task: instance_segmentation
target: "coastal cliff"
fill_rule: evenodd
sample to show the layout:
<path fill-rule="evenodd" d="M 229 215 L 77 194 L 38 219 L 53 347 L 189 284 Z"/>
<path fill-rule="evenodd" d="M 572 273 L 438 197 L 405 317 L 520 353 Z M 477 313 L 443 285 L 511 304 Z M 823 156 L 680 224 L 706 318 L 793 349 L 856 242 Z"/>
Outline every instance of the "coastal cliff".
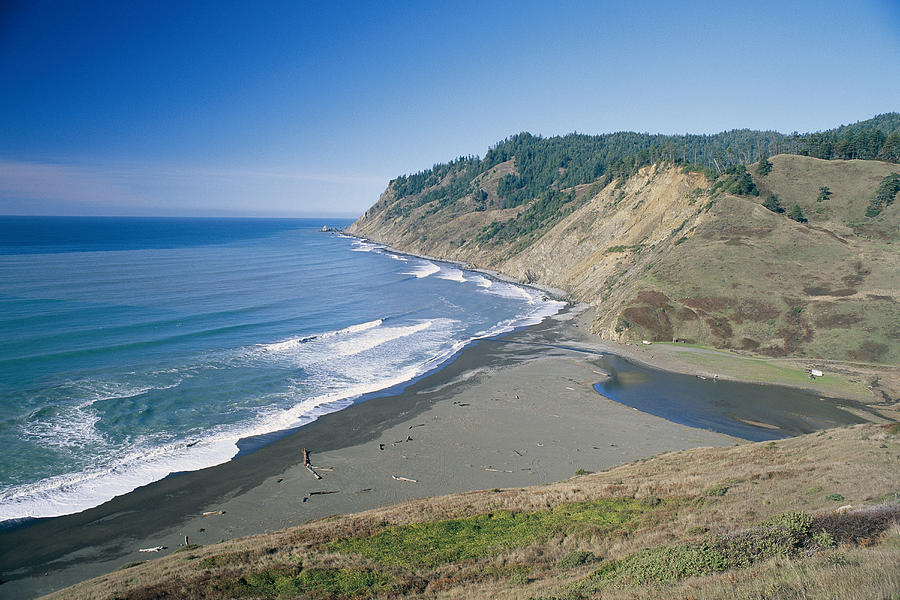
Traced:
<path fill-rule="evenodd" d="M 453 203 L 426 199 L 429 193 L 454 181 L 451 175 L 411 196 L 400 196 L 393 181 L 375 205 L 347 230 L 403 251 L 465 262 L 476 267 L 495 270 L 523 282 L 549 285 L 597 308 L 592 330 L 604 338 L 619 341 L 684 341 L 745 351 L 772 357 L 790 356 L 889 364 L 900 362 L 900 258 L 896 246 L 900 233 L 900 205 L 888 205 L 875 219 L 864 216 L 882 181 L 900 168 L 882 161 L 828 160 L 785 154 L 771 157 L 769 173 L 760 176 L 758 164 L 741 172 L 752 181 L 754 193 L 745 193 L 725 176 L 718 178 L 661 162 L 645 166 L 628 175 L 559 189 L 568 199 L 553 217 L 518 236 L 489 236 L 491 230 L 521 219 L 540 199 L 504 209 L 497 192 L 499 180 L 516 173 L 515 158 L 500 163 L 474 178 L 471 191 Z M 772 195 L 782 207 L 799 207 L 805 223 L 763 206 Z M 823 187 L 830 192 L 824 200 L 817 197 Z"/>

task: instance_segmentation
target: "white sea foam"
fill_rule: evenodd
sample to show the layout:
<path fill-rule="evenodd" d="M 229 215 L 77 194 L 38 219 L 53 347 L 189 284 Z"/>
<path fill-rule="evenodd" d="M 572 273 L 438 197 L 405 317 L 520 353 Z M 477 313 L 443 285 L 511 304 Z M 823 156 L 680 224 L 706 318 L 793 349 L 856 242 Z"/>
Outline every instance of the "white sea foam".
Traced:
<path fill-rule="evenodd" d="M 392 258 L 392 259 L 403 262 L 408 262 L 409 259 L 407 257 L 393 253 L 388 253 L 386 254 Z"/>
<path fill-rule="evenodd" d="M 485 288 L 489 288 L 493 286 L 493 281 L 481 275 L 476 274 L 467 278 L 467 281 L 475 283 L 480 287 Z"/>
<path fill-rule="evenodd" d="M 237 453 L 236 439 L 232 436 L 212 435 L 189 449 L 184 442 L 155 445 L 147 439 L 138 443 L 125 455 L 109 464 L 88 469 L 81 472 L 50 477 L 32 484 L 14 486 L 0 492 L 0 521 L 28 517 L 49 517 L 73 513 L 98 505 L 115 497 L 165 477 L 173 472 L 200 469 L 227 461 Z"/>
<path fill-rule="evenodd" d="M 403 273 L 405 274 L 414 276 L 417 278 L 425 278 L 440 271 L 441 267 L 429 261 L 426 261 L 422 264 L 414 265 L 412 272 Z"/>
<path fill-rule="evenodd" d="M 258 349 L 265 352 L 274 353 L 282 353 L 296 348 L 300 345 L 320 338 L 325 339 L 336 336 L 356 333 L 379 327 L 383 322 L 382 318 L 354 325 L 342 329 L 325 332 L 317 335 L 315 334 L 291 338 L 282 341 L 266 344 L 259 345 Z"/>
<path fill-rule="evenodd" d="M 351 250 L 357 252 L 370 252 L 374 250 L 380 250 L 385 248 L 385 246 L 378 244 L 373 243 L 362 240 L 355 240 L 352 244 Z"/>
<path fill-rule="evenodd" d="M 517 300 L 524 300 L 530 304 L 536 304 L 540 298 L 539 293 L 535 290 L 521 286 L 501 281 L 496 281 L 489 287 L 482 288 L 484 292 L 494 295 Z"/>
<path fill-rule="evenodd" d="M 361 336 L 334 344 L 333 349 L 334 354 L 338 356 L 350 356 L 362 353 L 394 340 L 413 335 L 431 327 L 434 321 L 426 321 L 409 326 L 395 327 L 385 327 Z"/>
<path fill-rule="evenodd" d="M 440 270 L 436 276 L 442 279 L 464 283 L 466 280 L 461 270 L 456 268 L 450 267 L 441 267 Z"/>
<path fill-rule="evenodd" d="M 379 327 L 383 322 L 382 318 L 370 321 L 353 325 L 347 327 L 339 330 L 327 332 L 322 334 L 321 337 L 326 338 L 337 335 L 357 333 Z"/>

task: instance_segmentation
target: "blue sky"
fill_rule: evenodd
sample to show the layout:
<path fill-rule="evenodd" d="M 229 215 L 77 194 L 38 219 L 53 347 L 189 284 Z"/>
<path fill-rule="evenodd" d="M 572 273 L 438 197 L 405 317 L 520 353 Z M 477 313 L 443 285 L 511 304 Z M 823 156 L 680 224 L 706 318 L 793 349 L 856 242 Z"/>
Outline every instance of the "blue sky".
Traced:
<path fill-rule="evenodd" d="M 390 178 L 465 154 L 483 154 L 490 145 L 521 130 L 545 135 L 631 130 L 670 133 L 709 133 L 741 127 L 805 132 L 824 129 L 900 109 L 900 1 L 792 2 L 417 2 L 90 2 L 33 0 L 0 3 L 0 214 L 357 216 L 376 200 Z"/>

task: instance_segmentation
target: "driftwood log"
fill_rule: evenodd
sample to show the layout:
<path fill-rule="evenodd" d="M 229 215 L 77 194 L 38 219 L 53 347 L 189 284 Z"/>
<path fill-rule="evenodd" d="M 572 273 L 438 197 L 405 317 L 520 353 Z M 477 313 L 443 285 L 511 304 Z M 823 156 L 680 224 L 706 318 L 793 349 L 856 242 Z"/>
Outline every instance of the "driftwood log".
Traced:
<path fill-rule="evenodd" d="M 323 478 L 318 474 L 312 466 L 310 462 L 310 458 L 308 450 L 304 447 L 302 450 L 302 458 L 303 466 L 318 480 Z"/>

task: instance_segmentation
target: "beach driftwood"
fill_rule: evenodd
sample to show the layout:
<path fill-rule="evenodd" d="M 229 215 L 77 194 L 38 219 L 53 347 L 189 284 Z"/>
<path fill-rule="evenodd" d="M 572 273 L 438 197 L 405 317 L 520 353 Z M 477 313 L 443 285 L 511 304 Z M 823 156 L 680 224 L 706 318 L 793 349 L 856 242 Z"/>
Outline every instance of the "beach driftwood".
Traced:
<path fill-rule="evenodd" d="M 302 450 L 302 458 L 303 466 L 318 480 L 323 478 L 318 474 L 312 466 L 310 460 L 308 449 L 304 448 Z"/>
<path fill-rule="evenodd" d="M 226 512 L 221 510 L 217 510 L 215 511 L 208 511 L 201 513 L 201 517 L 205 517 L 217 515 L 221 515 L 225 513 Z"/>
<path fill-rule="evenodd" d="M 396 475 L 391 475 L 392 479 L 399 481 L 403 481 L 408 482 L 417 483 L 417 480 L 400 476 Z"/>
<path fill-rule="evenodd" d="M 156 547 L 142 548 L 137 551 L 142 552 L 147 552 L 145 553 L 154 552 L 159 552 L 167 548 L 164 546 L 154 546 Z"/>

